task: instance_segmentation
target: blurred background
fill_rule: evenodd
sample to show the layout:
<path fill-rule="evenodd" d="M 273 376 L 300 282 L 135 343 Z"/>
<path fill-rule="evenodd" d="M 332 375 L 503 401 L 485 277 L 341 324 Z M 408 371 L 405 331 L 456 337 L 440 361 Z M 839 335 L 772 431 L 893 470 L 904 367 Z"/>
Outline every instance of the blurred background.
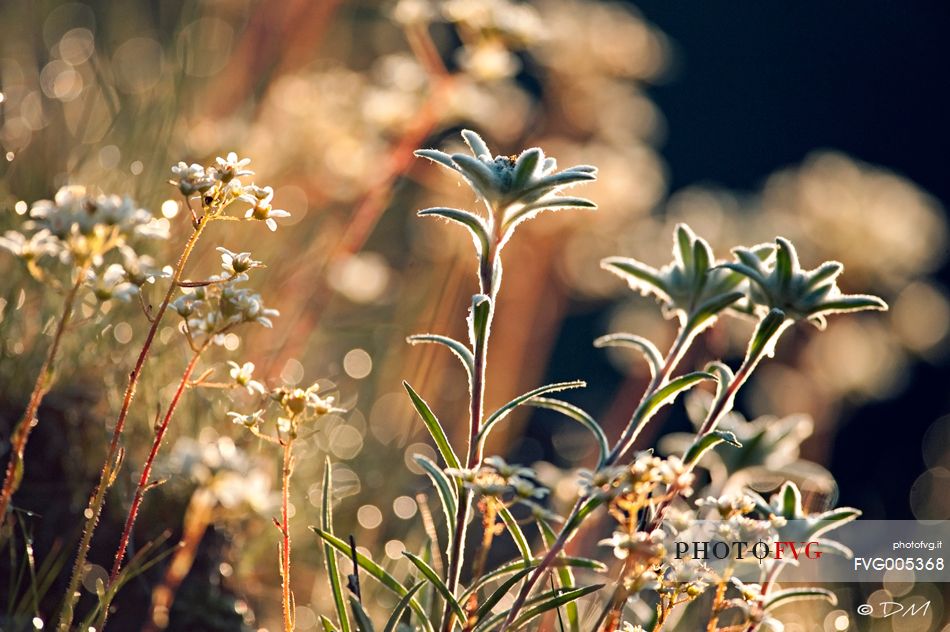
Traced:
<path fill-rule="evenodd" d="M 476 284 L 469 237 L 451 227 L 413 217 L 425 205 L 472 207 L 468 189 L 410 153 L 419 146 L 456 147 L 462 127 L 477 129 L 499 155 L 539 144 L 563 166 L 586 162 L 600 167 L 600 180 L 584 192 L 601 207 L 594 213 L 551 214 L 523 228 L 505 253 L 505 277 L 490 355 L 489 405 L 497 405 L 544 381 L 584 378 L 590 386 L 571 395 L 616 438 L 649 376 L 633 356 L 592 349 L 593 338 L 612 331 L 635 331 L 667 346 L 675 332 L 656 308 L 597 267 L 605 255 L 633 256 L 656 266 L 668 262 L 674 223 L 685 220 L 725 258 L 732 246 L 790 237 L 809 268 L 828 258 L 845 262 L 844 291 L 879 293 L 892 310 L 833 321 L 825 333 L 803 326 L 786 336 L 739 403 L 746 418 L 782 418 L 779 458 L 751 465 L 743 482 L 766 489 L 779 476 L 793 478 L 821 502 L 856 506 L 874 519 L 950 518 L 950 423 L 948 397 L 947 215 L 950 93 L 944 89 L 950 12 L 943 3 L 710 3 L 689 7 L 658 0 L 624 3 L 587 0 L 362 0 L 57 2 L 12 0 L 0 6 L 0 230 L 17 226 L 31 203 L 70 183 L 129 195 L 171 222 L 172 240 L 155 258 L 169 264 L 190 228 L 170 200 L 169 166 L 179 160 L 205 163 L 232 150 L 251 159 L 257 182 L 275 186 L 275 205 L 293 214 L 266 237 L 241 224 L 217 224 L 190 266 L 196 277 L 217 268 L 216 245 L 250 251 L 269 266 L 255 278 L 266 300 L 282 311 L 275 328 L 232 339 L 206 366 L 251 360 L 269 384 L 331 380 L 350 413 L 327 421 L 302 445 L 293 488 L 298 629 L 315 629 L 328 606 L 320 552 L 306 525 L 317 522 L 323 455 L 334 460 L 336 529 L 398 570 L 402 549 L 419 547 L 427 484 L 410 455 L 434 453 L 400 386 L 406 378 L 463 441 L 467 385 L 454 360 L 436 349 L 404 345 L 405 335 L 428 331 L 464 337 L 464 315 Z M 275 455 L 233 426 L 224 414 L 236 404 L 218 394 L 190 393 L 175 421 L 161 466 L 169 481 L 147 498 L 135 538 L 140 545 L 168 529 L 194 539 L 197 555 L 170 612 L 169 630 L 273 629 L 279 611 L 274 512 Z M 110 423 L 145 326 L 135 304 L 103 313 L 89 296 L 27 451 L 27 475 L 16 504 L 36 514 L 25 522 L 38 559 L 63 560 L 72 555 L 80 512 L 99 471 Z M 0 432 L 5 438 L 21 412 L 48 341 L 43 333 L 59 299 L 27 276 L 11 255 L 0 255 Z M 594 450 L 571 425 L 541 411 L 521 414 L 489 447 L 512 461 L 539 465 L 558 508 L 571 501 L 575 468 L 591 466 Z M 170 321 L 143 379 L 125 438 L 131 464 L 148 446 L 153 412 L 183 367 L 187 350 Z M 108 565 L 137 468 L 126 467 L 110 498 L 90 559 Z M 740 356 L 751 324 L 729 319 L 705 335 L 687 363 Z M 162 573 L 155 571 L 124 590 L 113 622 L 117 629 L 136 629 Z M 664 446 L 661 436 L 690 429 L 685 406 L 679 405 L 644 433 L 641 447 Z M 90 591 L 106 569 L 96 565 L 85 585 Z M 56 583 L 45 602 L 53 609 L 62 589 Z"/>

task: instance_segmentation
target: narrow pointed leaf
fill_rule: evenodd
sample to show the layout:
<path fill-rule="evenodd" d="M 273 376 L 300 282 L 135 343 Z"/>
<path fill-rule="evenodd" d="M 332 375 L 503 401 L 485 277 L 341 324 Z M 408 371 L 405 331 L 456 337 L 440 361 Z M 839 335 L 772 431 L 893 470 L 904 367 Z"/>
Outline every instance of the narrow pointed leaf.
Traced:
<path fill-rule="evenodd" d="M 666 301 L 670 300 L 669 291 L 664 280 L 656 269 L 634 259 L 618 257 L 611 257 L 601 261 L 601 267 L 626 280 L 629 286 L 643 295 L 653 294 Z"/>
<path fill-rule="evenodd" d="M 716 295 L 708 299 L 695 309 L 690 316 L 688 327 L 692 330 L 697 329 L 715 317 L 721 312 L 732 305 L 745 296 L 744 292 L 736 291 Z"/>
<path fill-rule="evenodd" d="M 445 517 L 448 535 L 454 533 L 456 527 L 457 497 L 457 485 L 433 462 L 423 455 L 416 454 L 414 459 L 430 478 L 439 496 Z"/>
<path fill-rule="evenodd" d="M 573 573 L 570 567 L 563 566 L 556 569 L 559 584 L 562 589 L 571 589 L 575 587 L 575 581 Z M 580 632 L 579 621 L 579 615 L 576 603 L 572 602 L 565 605 L 565 612 L 567 616 L 569 628 L 571 632 Z M 553 545 L 557 537 L 552 527 L 545 520 L 538 520 L 538 526 L 545 544 L 548 549 Z M 563 556 L 563 552 L 559 556 Z"/>
<path fill-rule="evenodd" d="M 532 559 L 531 549 L 527 539 L 521 528 L 507 507 L 503 506 L 498 508 L 498 513 L 521 554 L 523 560 L 527 562 Z"/>
<path fill-rule="evenodd" d="M 887 303 L 878 297 L 869 295 L 844 295 L 821 303 L 815 313 L 841 313 L 870 310 L 881 311 L 886 311 L 888 307 Z"/>
<path fill-rule="evenodd" d="M 407 340 L 411 345 L 429 343 L 440 344 L 452 351 L 461 362 L 467 373 L 471 382 L 474 372 L 474 357 L 470 350 L 462 343 L 452 338 L 445 336 L 433 334 L 420 334 L 407 337 Z"/>
<path fill-rule="evenodd" d="M 404 597 L 408 592 L 405 586 L 371 559 L 356 550 L 357 564 L 370 576 L 399 597 Z M 348 557 L 352 558 L 354 553 L 348 543 L 334 535 L 314 526 L 309 528 L 326 542 Z M 415 599 L 410 599 L 410 607 L 418 616 L 425 632 L 432 632 L 432 628 L 423 609 Z"/>
<path fill-rule="evenodd" d="M 420 397 L 408 383 L 404 381 L 403 384 L 408 393 L 413 404 L 429 431 L 447 467 L 456 468 L 461 468 L 460 461 L 451 446 L 444 430 L 426 402 Z"/>
<path fill-rule="evenodd" d="M 360 632 L 375 632 L 375 629 L 370 618 L 366 613 L 361 604 L 355 597 L 351 596 L 350 601 L 351 608 L 357 625 L 357 630 Z"/>
<path fill-rule="evenodd" d="M 629 347 L 640 351 L 647 361 L 651 371 L 651 376 L 656 376 L 662 370 L 663 360 L 661 352 L 652 342 L 645 338 L 637 335 L 626 333 L 618 333 L 602 336 L 596 339 L 593 344 L 596 348 L 613 347 Z"/>
<path fill-rule="evenodd" d="M 825 512 L 808 520 L 815 525 L 810 529 L 810 537 L 817 537 L 842 526 L 856 519 L 862 515 L 861 511 L 857 509 L 849 507 L 839 507 Z"/>
<path fill-rule="evenodd" d="M 543 156 L 543 152 L 538 148 L 533 148 L 523 151 L 516 161 L 511 190 L 522 190 L 534 174 Z"/>
<path fill-rule="evenodd" d="M 497 423 L 501 421 L 515 408 L 533 398 L 547 393 L 560 391 L 569 389 L 586 387 L 586 383 L 579 380 L 574 381 L 551 384 L 536 388 L 515 398 L 497 410 L 488 417 L 478 435 L 478 442 L 484 442 L 490 432 Z"/>
<path fill-rule="evenodd" d="M 482 218 L 468 211 L 458 209 L 442 207 L 435 207 L 422 210 L 417 213 L 420 217 L 434 216 L 443 218 L 460 224 L 467 228 L 472 235 L 479 255 L 481 255 L 488 252 L 490 240 L 488 228 Z"/>
<path fill-rule="evenodd" d="M 814 587 L 805 587 L 801 588 L 793 588 L 775 591 L 766 597 L 764 605 L 766 612 L 785 604 L 803 600 L 812 600 L 819 599 L 828 601 L 832 606 L 837 605 L 837 599 L 834 593 L 826 589 Z"/>
<path fill-rule="evenodd" d="M 399 621 L 414 595 L 425 585 L 425 582 L 420 581 L 408 588 L 407 594 L 398 601 L 386 625 L 382 632 L 395 632 L 398 625 Z"/>
<path fill-rule="evenodd" d="M 483 197 L 488 197 L 495 187 L 495 176 L 488 166 L 480 160 L 465 154 L 457 153 L 450 156 L 457 166 L 459 170 L 477 192 Z"/>
<path fill-rule="evenodd" d="M 328 578 L 341 632 L 350 632 L 350 623 L 348 618 L 344 593 L 340 580 L 337 558 L 336 553 L 328 543 L 323 544 L 326 569 Z M 321 526 L 324 531 L 333 534 L 332 509 L 332 470 L 329 457 L 327 457 L 325 463 L 322 490 L 322 503 Z"/>
<path fill-rule="evenodd" d="M 688 466 L 698 463 L 704 454 L 715 446 L 724 442 L 737 447 L 741 447 L 741 445 L 732 432 L 720 430 L 713 431 L 698 438 L 695 443 L 691 446 L 684 456 L 684 463 Z"/>
<path fill-rule="evenodd" d="M 458 173 L 458 168 L 447 153 L 433 149 L 422 149 L 414 151 L 415 156 L 425 158 L 429 160 Z"/>
<path fill-rule="evenodd" d="M 491 614 L 492 609 L 509 593 L 514 586 L 531 572 L 534 568 L 527 568 L 518 571 L 499 585 L 493 593 L 481 603 L 475 614 L 476 622 L 481 621 L 486 617 Z"/>
<path fill-rule="evenodd" d="M 435 570 L 420 558 L 408 551 L 403 551 L 403 555 L 409 559 L 421 573 L 425 579 L 431 583 L 447 602 L 461 622 L 465 620 L 465 612 L 455 597 L 444 582 L 438 575 Z"/>
<path fill-rule="evenodd" d="M 548 409 L 558 412 L 579 423 L 590 431 L 594 436 L 598 446 L 598 466 L 602 465 L 606 460 L 609 450 L 609 446 L 607 438 L 599 424 L 583 409 L 561 400 L 543 397 L 534 397 L 524 403 L 528 405 Z"/>
<path fill-rule="evenodd" d="M 491 151 L 479 134 L 471 130 L 465 129 L 460 134 L 475 156 L 486 156 L 491 157 Z"/>
<path fill-rule="evenodd" d="M 608 460 L 617 458 L 625 453 L 635 441 L 642 429 L 663 406 L 673 402 L 680 393 L 705 380 L 714 379 L 712 374 L 702 371 L 698 371 L 679 376 L 668 382 L 662 387 L 656 390 L 652 395 L 641 401 L 630 422 L 634 428 L 633 432 L 626 436 L 625 444 L 615 446 Z"/>

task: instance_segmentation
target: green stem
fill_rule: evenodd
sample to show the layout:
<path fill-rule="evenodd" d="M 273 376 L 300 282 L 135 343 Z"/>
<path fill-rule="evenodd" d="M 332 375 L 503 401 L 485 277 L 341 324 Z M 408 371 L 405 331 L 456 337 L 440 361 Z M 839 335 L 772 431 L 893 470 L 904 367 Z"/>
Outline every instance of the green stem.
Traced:
<path fill-rule="evenodd" d="M 470 407 L 470 429 L 466 463 L 466 468 L 475 469 L 483 458 L 483 444 L 478 439 L 482 424 L 486 373 L 488 340 L 495 308 L 495 269 L 497 258 L 497 252 L 494 248 L 480 260 L 479 275 L 480 292 L 490 297 L 485 334 L 482 340 L 474 340 L 474 366 Z M 446 578 L 448 590 L 453 594 L 457 592 L 464 558 L 464 547 L 471 508 L 472 492 L 467 488 L 462 488 L 456 515 L 456 526 L 452 538 L 449 556 L 449 566 Z M 441 626 L 442 632 L 449 632 L 452 628 L 454 613 L 450 605 L 446 603 Z"/>
<path fill-rule="evenodd" d="M 642 397 L 626 429 L 605 462 L 604 467 L 612 465 L 618 461 L 635 441 L 642 427 L 637 422 L 641 409 L 653 394 L 668 382 L 670 376 L 684 356 L 695 334 L 684 325 L 679 331 L 667 355 L 661 368 L 653 377 Z M 513 623 L 534 587 L 542 576 L 573 536 L 580 525 L 575 519 L 590 499 L 590 494 L 585 494 L 578 499 L 557 537 L 542 560 L 523 584 L 499 632 L 504 632 Z"/>
<path fill-rule="evenodd" d="M 195 223 L 195 227 L 180 255 L 167 291 L 159 308 L 155 314 L 133 369 L 129 374 L 128 382 L 99 479 L 84 512 L 84 525 L 68 586 L 65 594 L 57 628 L 59 632 L 68 632 L 72 624 L 75 607 L 80 595 L 79 589 L 84 573 L 92 538 L 103 508 L 106 494 L 121 464 L 119 443 L 141 373 L 157 332 L 167 308 L 179 286 L 185 266 L 200 236 L 208 222 L 200 217 Z"/>
<path fill-rule="evenodd" d="M 5 520 L 9 505 L 22 480 L 24 467 L 23 460 L 26 445 L 32 431 L 38 423 L 37 411 L 49 388 L 48 381 L 51 376 L 62 338 L 73 313 L 76 297 L 88 270 L 88 263 L 77 268 L 77 279 L 65 297 L 63 308 L 52 342 L 37 377 L 27 406 L 11 437 L 10 459 L 7 466 L 0 498 L 0 527 Z"/>
<path fill-rule="evenodd" d="M 767 352 L 774 344 L 791 321 L 783 319 L 779 325 L 770 327 L 775 321 L 769 322 L 769 316 L 759 322 L 750 344 L 749 351 L 728 387 L 715 400 L 697 434 L 696 442 L 715 431 L 722 418 L 733 409 L 735 398 L 741 388 L 747 381 Z M 683 490 L 676 489 L 666 498 L 660 502 L 646 532 L 658 529 L 669 508 L 681 494 Z M 619 612 L 618 608 L 622 608 L 629 594 L 621 576 L 618 581 L 611 600 L 612 613 Z M 688 465 L 690 472 L 694 468 L 695 463 Z M 764 339 L 759 339 L 762 332 L 767 334 Z"/>

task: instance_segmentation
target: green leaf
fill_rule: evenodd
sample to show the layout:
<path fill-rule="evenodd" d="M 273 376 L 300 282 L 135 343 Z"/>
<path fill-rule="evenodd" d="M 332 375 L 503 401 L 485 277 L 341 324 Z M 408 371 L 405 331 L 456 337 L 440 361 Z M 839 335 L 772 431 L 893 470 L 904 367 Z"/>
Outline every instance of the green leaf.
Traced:
<path fill-rule="evenodd" d="M 527 576 L 533 569 L 533 567 L 520 570 L 500 584 L 485 601 L 481 603 L 475 614 L 476 622 L 479 622 L 491 614 L 491 610 L 502 600 L 517 583 Z"/>
<path fill-rule="evenodd" d="M 357 624 L 357 630 L 360 632 L 375 632 L 375 629 L 369 617 L 366 613 L 361 604 L 355 597 L 351 596 L 350 599 L 350 603 L 353 614 Z"/>
<path fill-rule="evenodd" d="M 338 628 L 337 628 L 329 618 L 324 615 L 320 615 L 320 619 L 322 627 L 325 632 L 339 632 Z"/>
<path fill-rule="evenodd" d="M 460 171 L 447 153 L 433 149 L 422 149 L 414 151 L 414 156 L 425 158 L 449 169 L 457 173 Z"/>
<path fill-rule="evenodd" d="M 551 384 L 536 388 L 515 398 L 494 412 L 487 418 L 478 434 L 477 442 L 482 443 L 487 439 L 488 435 L 495 425 L 501 421 L 514 409 L 518 406 L 525 403 L 533 398 L 547 393 L 560 391 L 569 389 L 586 387 L 586 383 L 580 380 Z"/>
<path fill-rule="evenodd" d="M 862 515 L 861 511 L 857 509 L 849 507 L 841 507 L 824 512 L 814 517 L 810 517 L 808 521 L 811 527 L 809 533 L 811 537 L 816 538 L 828 532 L 836 529 L 856 519 Z"/>
<path fill-rule="evenodd" d="M 642 429 L 663 406 L 673 402 L 680 393 L 705 380 L 714 379 L 712 374 L 702 371 L 698 371 L 679 376 L 668 382 L 641 402 L 634 414 L 630 422 L 634 429 L 629 435 L 623 445 L 616 446 L 612 453 L 614 459 L 626 452 L 636 439 Z"/>
<path fill-rule="evenodd" d="M 551 197 L 544 197 L 537 201 L 524 205 L 511 214 L 507 215 L 503 224 L 503 230 L 520 222 L 520 220 L 533 213 L 549 210 L 572 209 L 582 208 L 587 209 L 597 209 L 596 204 L 587 199 L 578 197 L 556 196 Z"/>
<path fill-rule="evenodd" d="M 404 585 L 397 580 L 393 576 L 372 560 L 356 550 L 356 560 L 358 565 L 368 574 L 389 590 L 399 597 L 404 597 L 409 592 Z M 312 525 L 310 529 L 326 542 L 348 557 L 352 558 L 354 553 L 348 543 L 332 534 Z M 432 632 L 432 628 L 426 617 L 425 612 L 415 599 L 410 599 L 410 607 L 418 616 L 426 632 Z"/>
<path fill-rule="evenodd" d="M 455 354 L 462 363 L 467 372 L 471 384 L 474 373 L 474 357 L 470 350 L 462 343 L 449 337 L 435 334 L 420 334 L 410 336 L 406 339 L 412 345 L 428 343 L 440 344 L 446 347 Z"/>
<path fill-rule="evenodd" d="M 791 242 L 786 239 L 781 237 L 776 237 L 776 243 L 777 247 L 775 253 L 775 273 L 779 281 L 782 291 L 786 290 L 790 285 L 792 280 L 800 271 L 800 267 L 796 251 Z"/>
<path fill-rule="evenodd" d="M 742 447 L 742 445 L 731 431 L 715 430 L 714 431 L 697 438 L 696 442 L 691 446 L 684 456 L 684 463 L 688 466 L 695 465 L 707 451 L 724 442 L 728 443 L 736 447 Z"/>
<path fill-rule="evenodd" d="M 707 325 L 721 312 L 732 305 L 745 296 L 743 292 L 739 291 L 735 291 L 722 294 L 718 294 L 708 299 L 694 309 L 690 315 L 687 327 L 691 330 L 699 330 L 703 325 Z"/>
<path fill-rule="evenodd" d="M 451 159 L 455 162 L 459 170 L 481 197 L 486 199 L 491 199 L 493 193 L 497 187 L 496 176 L 486 164 L 477 158 L 461 153 L 456 153 L 451 155 Z"/>
<path fill-rule="evenodd" d="M 594 436 L 598 445 L 598 468 L 605 463 L 609 450 L 608 441 L 600 425 L 583 409 L 558 399 L 539 397 L 535 397 L 524 403 L 528 405 L 548 409 L 558 412 L 576 421 L 589 430 Z"/>
<path fill-rule="evenodd" d="M 435 207 L 421 210 L 417 213 L 419 217 L 436 216 L 461 224 L 469 230 L 473 237 L 478 254 L 482 256 L 490 250 L 490 231 L 482 218 L 468 211 L 458 209 L 442 207 Z"/>
<path fill-rule="evenodd" d="M 766 597 L 764 607 L 767 612 L 785 604 L 803 600 L 809 600 L 820 599 L 828 601 L 833 606 L 837 605 L 837 599 L 834 593 L 826 589 L 815 587 L 805 587 L 780 590 L 773 592 Z"/>
<path fill-rule="evenodd" d="M 408 606 L 414 594 L 425 585 L 425 582 L 421 581 L 408 588 L 407 594 L 398 602 L 384 628 L 383 632 L 395 632 L 396 628 L 403 613 Z"/>
<path fill-rule="evenodd" d="M 470 341 L 472 345 L 473 349 L 477 350 L 485 345 L 487 341 L 491 310 L 492 305 L 491 298 L 482 294 L 475 294 L 472 299 L 472 304 L 469 313 L 468 318 Z"/>
<path fill-rule="evenodd" d="M 675 226 L 676 239 L 677 257 L 682 263 L 684 270 L 689 270 L 694 268 L 693 249 L 692 245 L 696 236 L 686 224 L 680 223 Z"/>
<path fill-rule="evenodd" d="M 794 520 L 803 518 L 801 493 L 796 485 L 790 481 L 786 481 L 783 485 L 779 492 L 781 515 L 788 520 Z"/>
<path fill-rule="evenodd" d="M 560 586 L 562 588 L 570 589 L 575 587 L 575 581 L 573 573 L 570 567 L 564 566 L 556 569 Z M 579 621 L 579 615 L 576 603 L 572 602 L 565 605 L 565 610 L 571 632 L 580 632 Z M 545 520 L 538 520 L 538 525 L 546 547 L 550 549 L 556 540 L 557 536 L 552 527 Z M 562 551 L 558 557 L 564 556 Z"/>
<path fill-rule="evenodd" d="M 519 629 L 543 614 L 562 605 L 571 603 L 602 588 L 604 584 L 596 584 L 594 585 L 562 591 L 558 590 L 558 594 L 552 594 L 549 598 L 542 600 L 539 604 L 527 609 L 519 616 L 515 620 L 510 629 L 514 631 Z"/>
<path fill-rule="evenodd" d="M 408 551 L 403 551 L 403 555 L 410 560 L 422 574 L 424 578 L 430 582 L 442 596 L 450 606 L 460 621 L 464 621 L 466 617 L 465 612 L 455 597 L 444 582 L 438 575 L 435 570 L 420 558 Z"/>
<path fill-rule="evenodd" d="M 603 587 L 603 585 L 599 584 L 570 590 L 558 589 L 548 591 L 530 599 L 525 602 L 525 608 L 508 629 L 513 632 L 529 623 L 534 619 L 553 609 L 574 601 Z M 480 622 L 475 628 L 475 632 L 482 632 L 493 629 L 496 625 L 506 618 L 508 614 L 506 610 Z"/>
<path fill-rule="evenodd" d="M 532 148 L 524 151 L 520 154 L 516 162 L 513 176 L 511 189 L 515 191 L 523 190 L 525 186 L 530 180 L 535 173 L 538 165 L 543 157 L 543 152 L 538 148 Z"/>
<path fill-rule="evenodd" d="M 331 591 L 340 626 L 341 632 L 350 632 L 350 624 L 346 611 L 344 593 L 340 580 L 336 554 L 331 546 L 325 542 L 323 547 L 328 580 L 330 584 Z M 325 464 L 322 491 L 322 505 L 321 526 L 324 531 L 333 534 L 332 517 L 332 500 L 331 496 L 332 482 L 332 472 L 330 458 L 326 457 Z"/>
<path fill-rule="evenodd" d="M 474 131 L 465 128 L 461 133 L 464 140 L 475 156 L 485 156 L 492 157 L 491 151 L 479 134 Z"/>
<path fill-rule="evenodd" d="M 601 261 L 601 267 L 615 274 L 625 280 L 631 288 L 644 295 L 653 294 L 664 301 L 671 302 L 670 291 L 665 281 L 658 270 L 634 259 L 623 257 L 609 257 Z"/>
<path fill-rule="evenodd" d="M 457 494 L 457 485 L 433 462 L 423 455 L 416 454 L 413 458 L 427 474 L 432 481 L 438 493 L 446 519 L 447 531 L 450 537 L 456 530 Z"/>
<path fill-rule="evenodd" d="M 420 397 L 408 383 L 404 381 L 403 384 L 408 393 L 413 404 L 429 431 L 447 467 L 460 469 L 461 465 L 459 459 L 452 448 L 448 440 L 446 433 L 426 402 Z"/>
<path fill-rule="evenodd" d="M 870 295 L 844 295 L 833 299 L 821 302 L 814 313 L 843 313 L 868 310 L 887 311 L 888 307 L 887 303 L 878 297 Z"/>
<path fill-rule="evenodd" d="M 647 361 L 651 371 L 651 376 L 654 377 L 661 372 L 663 364 L 663 358 L 661 353 L 657 347 L 650 341 L 643 337 L 627 333 L 617 333 L 602 336 L 596 339 L 593 344 L 596 348 L 613 347 L 629 347 L 640 351 Z"/>
<path fill-rule="evenodd" d="M 501 505 L 498 509 L 498 513 L 505 524 L 509 533 L 514 541 L 522 556 L 522 560 L 531 561 L 532 557 L 530 546 L 526 537 L 522 530 L 508 508 Z"/>
<path fill-rule="evenodd" d="M 530 570 L 536 568 L 541 561 L 542 557 L 537 557 L 527 562 L 521 558 L 504 564 L 486 573 L 481 577 L 473 581 L 471 585 L 463 591 L 459 599 L 459 603 L 466 603 L 470 595 L 492 581 L 523 570 Z M 587 569 L 600 573 L 606 572 L 607 566 L 602 562 L 586 558 L 560 556 L 551 563 L 551 567 L 556 568 L 566 567 Z"/>
<path fill-rule="evenodd" d="M 791 324 L 782 310 L 774 308 L 760 320 L 752 337 L 746 355 L 746 362 L 753 366 L 765 355 L 771 355 L 774 351 L 774 346 L 782 332 Z"/>

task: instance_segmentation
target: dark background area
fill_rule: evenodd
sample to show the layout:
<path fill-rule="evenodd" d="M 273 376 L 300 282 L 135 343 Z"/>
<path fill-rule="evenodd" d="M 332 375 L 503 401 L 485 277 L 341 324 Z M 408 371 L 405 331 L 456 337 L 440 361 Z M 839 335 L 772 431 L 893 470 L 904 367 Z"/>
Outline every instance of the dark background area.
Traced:
<path fill-rule="evenodd" d="M 943 3 L 857 2 L 708 2 L 688 4 L 666 0 L 638 0 L 634 5 L 673 41 L 674 64 L 665 82 L 648 91 L 667 121 L 667 133 L 659 151 L 668 165 L 671 192 L 693 184 L 717 185 L 742 192 L 757 190 L 770 173 L 801 161 L 814 150 L 833 149 L 892 170 L 914 181 L 950 209 L 950 92 L 946 88 L 950 58 L 950 6 Z M 907 389 L 896 398 L 851 410 L 839 428 L 828 466 L 840 486 L 839 504 L 861 507 L 866 518 L 913 519 L 907 494 L 925 468 L 921 450 L 924 431 L 949 409 L 950 366 L 945 361 L 937 365 L 919 361 L 912 366 Z M 571 358 L 572 371 L 600 377 L 584 396 L 593 402 L 617 389 L 622 379 L 601 354 L 584 355 L 599 366 L 579 366 L 573 350 L 604 333 L 604 318 L 595 312 L 567 319 L 550 366 L 562 366 L 558 358 Z M 950 268 L 945 264 L 936 276 L 939 283 L 950 284 Z M 544 424 L 536 420 L 529 434 L 542 441 Z M 686 420 L 673 418 L 666 429 L 688 429 Z"/>

